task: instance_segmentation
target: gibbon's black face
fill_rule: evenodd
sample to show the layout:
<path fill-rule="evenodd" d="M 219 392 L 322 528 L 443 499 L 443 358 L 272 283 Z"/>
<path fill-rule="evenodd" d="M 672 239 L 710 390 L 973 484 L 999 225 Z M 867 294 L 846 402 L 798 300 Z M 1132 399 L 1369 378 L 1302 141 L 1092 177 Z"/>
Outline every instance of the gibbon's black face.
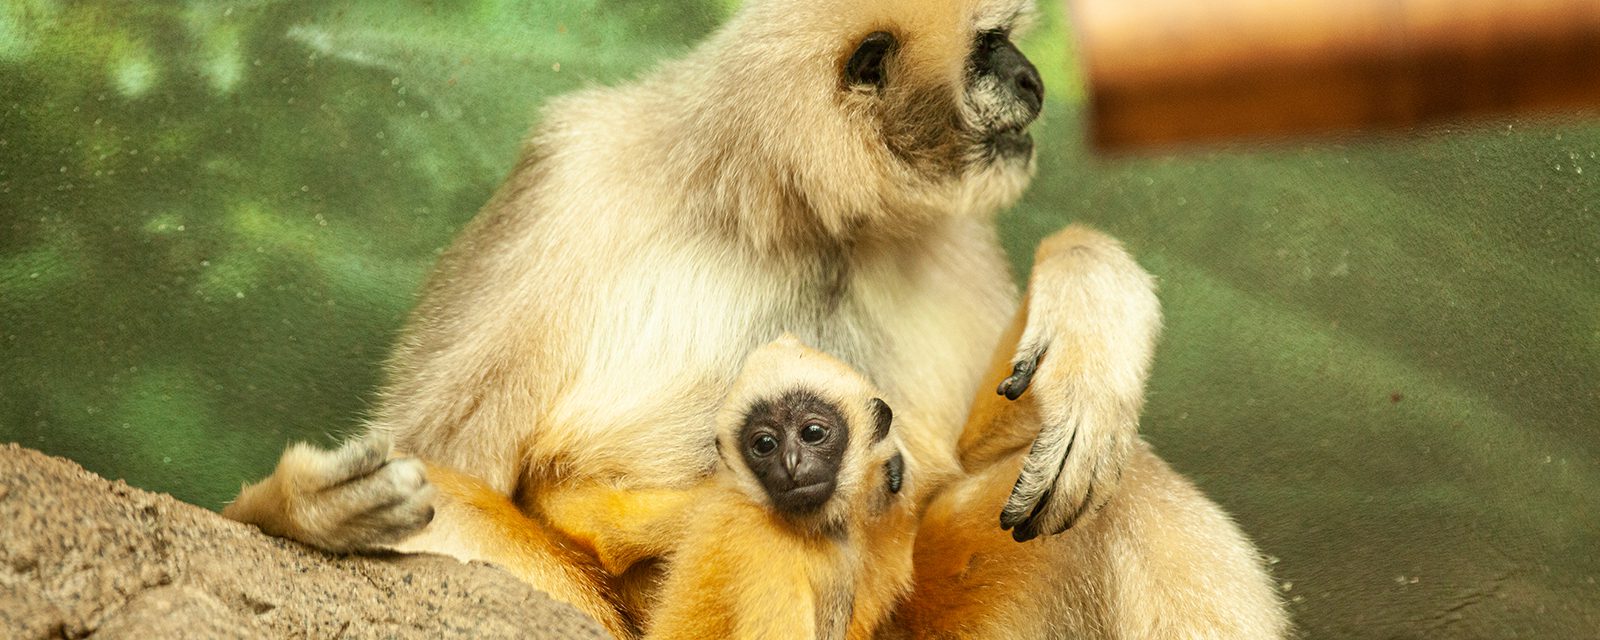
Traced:
<path fill-rule="evenodd" d="M 741 454 L 746 464 L 763 486 L 776 510 L 789 515 L 804 515 L 815 512 L 832 497 L 837 487 L 837 479 L 850 439 L 850 430 L 838 408 L 810 391 L 796 389 L 777 398 L 758 401 L 749 410 L 739 433 Z"/>
<path fill-rule="evenodd" d="M 775 509 L 785 515 L 804 516 L 817 512 L 834 496 L 853 430 L 837 406 L 809 390 L 797 389 L 774 399 L 764 399 L 753 404 L 746 415 L 738 436 L 741 455 L 746 465 L 760 482 Z M 879 443 L 889 435 L 893 419 L 892 411 L 882 399 L 873 398 L 867 407 L 872 420 L 870 442 Z M 906 472 L 903 456 L 897 453 L 883 463 L 884 490 L 891 494 L 899 493 Z"/>

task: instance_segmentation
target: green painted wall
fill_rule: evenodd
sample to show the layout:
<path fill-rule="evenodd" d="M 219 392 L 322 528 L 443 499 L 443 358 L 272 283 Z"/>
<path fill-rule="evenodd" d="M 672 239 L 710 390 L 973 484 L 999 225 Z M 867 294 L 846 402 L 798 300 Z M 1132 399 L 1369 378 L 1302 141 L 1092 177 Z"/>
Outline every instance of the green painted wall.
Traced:
<path fill-rule="evenodd" d="M 357 428 L 380 375 L 380 363 L 431 261 L 498 183 L 542 99 L 580 86 L 623 79 L 699 39 L 729 11 L 724 1 L 670 7 L 637 0 L 400 2 L 392 0 L 185 2 L 0 0 L 0 438 L 76 459 L 96 472 L 216 508 L 246 479 L 263 475 L 290 439 L 332 440 Z M 1117 234 L 1160 279 L 1168 326 L 1155 369 L 1144 431 L 1160 450 L 1231 511 L 1264 548 L 1308 638 L 1582 638 L 1600 622 L 1600 125 L 1523 123 L 1440 130 L 1421 137 L 1111 160 L 1089 158 L 1079 134 L 1082 97 L 1058 15 L 1025 43 L 1050 85 L 1036 185 L 1003 223 L 1021 274 L 1039 236 L 1077 219 Z"/>

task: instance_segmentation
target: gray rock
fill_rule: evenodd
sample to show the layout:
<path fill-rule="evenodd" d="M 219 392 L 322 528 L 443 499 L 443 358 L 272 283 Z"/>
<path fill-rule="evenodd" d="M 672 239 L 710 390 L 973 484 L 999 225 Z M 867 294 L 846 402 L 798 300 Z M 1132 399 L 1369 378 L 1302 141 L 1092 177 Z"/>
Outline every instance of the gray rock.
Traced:
<path fill-rule="evenodd" d="M 591 619 L 492 566 L 427 555 L 332 556 L 224 519 L 212 512 L 93 475 L 72 462 L 9 444 L 0 446 L 0 638 L 261 638 L 284 637 L 329 638 L 603 638 L 607 635 Z"/>

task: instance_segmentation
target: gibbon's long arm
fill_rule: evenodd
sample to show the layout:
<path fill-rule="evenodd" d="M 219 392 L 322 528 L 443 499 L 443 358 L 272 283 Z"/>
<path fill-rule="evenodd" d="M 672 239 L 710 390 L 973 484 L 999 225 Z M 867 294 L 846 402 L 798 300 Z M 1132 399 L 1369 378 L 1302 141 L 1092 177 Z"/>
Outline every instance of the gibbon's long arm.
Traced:
<path fill-rule="evenodd" d="M 231 519 L 259 526 L 265 533 L 284 536 L 331 551 L 361 551 L 385 548 L 448 554 L 463 560 L 479 560 L 494 563 L 594 618 L 617 637 L 631 637 L 639 633 L 621 605 L 614 576 L 596 561 L 587 540 L 567 536 L 521 510 L 515 502 L 474 476 L 398 454 L 384 432 L 374 432 L 326 452 L 301 443 L 289 447 L 272 476 L 246 487 L 221 513 Z M 611 523 L 641 529 L 659 524 L 635 504 L 618 504 L 615 499 L 603 502 L 634 517 L 616 517 Z M 632 495 L 634 501 L 681 507 L 660 493 Z M 658 539 L 636 532 L 626 540 Z"/>
<path fill-rule="evenodd" d="M 988 381 L 994 385 L 981 389 L 960 442 L 964 468 L 981 468 L 1027 444 L 1030 448 L 1016 484 L 1001 513 L 1000 522 L 1020 542 L 1065 531 L 1085 515 L 1098 510 L 1111 497 L 1135 442 L 1145 385 L 1161 320 L 1152 277 L 1136 264 L 1117 240 L 1075 224 L 1045 239 L 1038 250 L 1025 301 L 1001 345 L 1016 345 L 1009 355 L 997 354 Z"/>

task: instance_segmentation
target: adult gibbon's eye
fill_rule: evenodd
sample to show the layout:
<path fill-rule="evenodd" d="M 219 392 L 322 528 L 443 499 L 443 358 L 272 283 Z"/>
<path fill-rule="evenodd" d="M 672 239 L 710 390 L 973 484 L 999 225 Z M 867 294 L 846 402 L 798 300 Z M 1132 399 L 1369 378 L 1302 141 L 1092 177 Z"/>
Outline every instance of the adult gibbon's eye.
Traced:
<path fill-rule="evenodd" d="M 982 56 L 986 56 L 993 51 L 997 43 L 996 32 L 992 31 L 987 31 L 977 34 L 974 48 L 977 55 Z"/>
<path fill-rule="evenodd" d="M 802 428 L 800 435 L 801 440 L 808 444 L 817 444 L 827 437 L 828 430 L 820 425 L 815 423 L 811 423 Z"/>
<path fill-rule="evenodd" d="M 887 76 L 885 72 L 885 61 L 897 44 L 895 38 L 888 33 L 879 31 L 868 35 L 858 46 L 845 66 L 844 73 L 846 82 L 850 85 L 866 85 L 882 88 L 887 82 Z"/>
<path fill-rule="evenodd" d="M 768 434 L 762 434 L 755 438 L 751 446 L 752 452 L 759 456 L 765 456 L 770 454 L 777 448 L 778 444 L 777 439 Z"/>

